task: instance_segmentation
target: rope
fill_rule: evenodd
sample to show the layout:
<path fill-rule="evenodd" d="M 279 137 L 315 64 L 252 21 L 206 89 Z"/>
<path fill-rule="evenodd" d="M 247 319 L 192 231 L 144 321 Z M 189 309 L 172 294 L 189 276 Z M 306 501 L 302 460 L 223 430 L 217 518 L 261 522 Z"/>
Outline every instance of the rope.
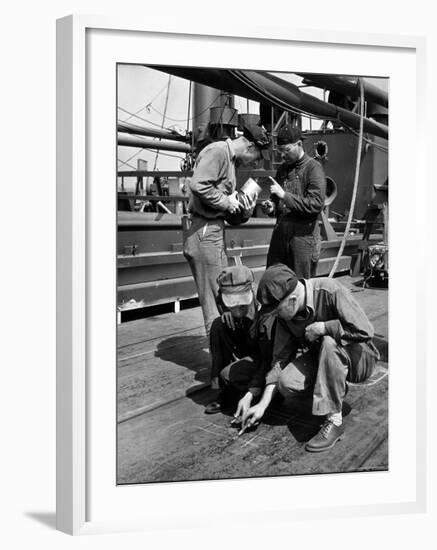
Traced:
<path fill-rule="evenodd" d="M 364 88 L 362 78 L 359 79 L 360 85 L 360 123 L 358 144 L 357 149 L 357 153 L 354 182 L 348 218 L 346 226 L 338 253 L 333 266 L 328 277 L 332 278 L 336 271 L 339 263 L 340 257 L 342 256 L 349 233 L 356 201 L 361 160 L 361 153 L 363 138 L 364 101 Z"/>
<path fill-rule="evenodd" d="M 222 92 L 219 92 L 216 98 L 203 110 L 199 113 L 198 113 L 194 116 L 190 117 L 189 121 L 193 121 L 198 118 L 204 113 L 207 112 L 222 94 Z M 167 115 L 166 119 L 172 122 L 184 122 L 187 120 L 185 119 L 176 119 L 171 117 Z M 151 105 L 151 109 L 163 117 L 163 113 L 158 110 L 152 106 Z"/>
<path fill-rule="evenodd" d="M 167 83 L 152 99 L 141 108 L 134 113 L 129 116 L 125 121 L 126 123 L 130 118 L 134 117 L 144 110 L 150 108 L 152 104 L 167 87 Z"/>
<path fill-rule="evenodd" d="M 169 97 L 170 93 L 170 88 L 172 76 L 170 74 L 169 76 L 166 95 L 164 108 L 164 112 L 162 121 L 161 128 L 164 128 L 168 104 Z M 160 152 L 159 149 L 156 152 L 153 171 L 154 170 L 155 172 L 157 165 L 157 164 Z"/>
<path fill-rule="evenodd" d="M 147 119 L 136 114 L 134 115 L 129 111 L 125 109 L 122 107 L 117 107 L 117 108 L 125 113 L 129 114 L 147 123 L 157 127 L 161 129 L 163 128 L 163 126 L 159 124 L 153 122 Z M 166 129 L 171 130 L 170 128 L 166 128 Z"/>

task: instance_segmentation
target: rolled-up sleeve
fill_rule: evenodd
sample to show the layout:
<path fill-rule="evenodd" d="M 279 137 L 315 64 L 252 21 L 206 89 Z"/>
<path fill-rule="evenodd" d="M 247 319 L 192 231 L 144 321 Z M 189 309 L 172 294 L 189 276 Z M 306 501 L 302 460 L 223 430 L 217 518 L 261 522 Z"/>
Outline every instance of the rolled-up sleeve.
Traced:
<path fill-rule="evenodd" d="M 332 306 L 338 317 L 325 322 L 326 333 L 337 341 L 340 345 L 346 345 L 352 342 L 367 342 L 373 338 L 374 333 L 374 329 L 365 313 L 361 307 L 346 289 L 340 289 L 331 295 Z"/>
<path fill-rule="evenodd" d="M 195 169 L 189 185 L 192 194 L 199 198 L 204 205 L 217 210 L 226 211 L 230 204 L 229 197 L 217 188 L 217 184 L 221 181 L 226 178 L 227 170 L 227 160 L 226 153 L 220 149 L 213 149 L 202 152 Z"/>
<path fill-rule="evenodd" d="M 292 213 L 308 215 L 316 215 L 320 213 L 324 205 L 326 190 L 326 179 L 322 168 L 317 162 L 309 168 L 309 182 L 303 196 L 288 192 L 285 192 L 283 199 L 284 203 L 290 211 Z"/>

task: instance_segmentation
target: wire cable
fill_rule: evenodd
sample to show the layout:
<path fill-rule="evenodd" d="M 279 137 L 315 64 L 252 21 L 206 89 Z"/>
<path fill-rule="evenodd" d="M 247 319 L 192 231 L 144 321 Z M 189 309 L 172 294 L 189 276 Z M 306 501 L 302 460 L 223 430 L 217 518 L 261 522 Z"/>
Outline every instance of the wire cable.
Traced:
<path fill-rule="evenodd" d="M 120 160 L 122 159 L 117 159 L 119 163 L 124 164 L 122 165 L 126 165 L 136 171 L 137 171 L 137 167 L 133 166 L 133 165 L 126 161 Z"/>
<path fill-rule="evenodd" d="M 161 129 L 163 128 L 162 126 L 149 120 L 142 117 L 138 115 L 135 115 L 129 111 L 121 107 L 118 107 L 116 108 L 139 119 L 147 123 L 157 127 Z M 172 130 L 169 128 L 164 128 L 166 129 L 170 131 Z"/>
<path fill-rule="evenodd" d="M 164 113 L 162 117 L 162 121 L 161 128 L 164 128 L 168 104 L 168 102 L 170 94 L 170 89 L 172 77 L 170 74 L 168 78 L 166 97 L 165 100 Z M 159 148 L 156 152 L 153 170 L 155 171 L 157 166 L 158 159 L 159 157 L 160 152 Z"/>
<path fill-rule="evenodd" d="M 161 94 L 166 88 L 167 87 L 167 83 L 153 98 L 152 100 L 151 100 L 147 103 L 141 108 L 131 115 L 125 120 L 125 122 L 136 115 L 144 110 L 149 108 L 152 104 Z"/>
<path fill-rule="evenodd" d="M 342 256 L 349 233 L 355 206 L 360 170 L 363 136 L 364 112 L 364 87 L 362 79 L 359 79 L 360 85 L 360 116 L 359 137 L 357 149 L 357 154 L 355 170 L 355 174 L 352 194 L 348 217 L 342 240 L 334 263 L 328 277 L 332 278 L 336 271 L 339 263 L 340 257 Z"/>
<path fill-rule="evenodd" d="M 221 91 L 217 96 L 205 109 L 193 116 L 189 118 L 190 122 L 194 120 L 204 113 L 208 111 L 221 95 L 223 95 Z M 167 116 L 166 117 L 167 119 L 173 122 L 186 122 L 186 119 L 175 119 L 171 117 Z M 152 106 L 151 108 L 153 111 L 163 117 L 163 113 L 162 113 Z"/>

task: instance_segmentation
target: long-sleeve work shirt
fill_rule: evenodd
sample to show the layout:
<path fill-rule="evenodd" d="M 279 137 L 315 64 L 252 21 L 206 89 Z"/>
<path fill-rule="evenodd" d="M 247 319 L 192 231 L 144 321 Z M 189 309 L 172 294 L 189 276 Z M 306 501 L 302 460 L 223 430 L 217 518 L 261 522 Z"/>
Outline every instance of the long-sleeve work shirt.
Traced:
<path fill-rule="evenodd" d="M 210 219 L 220 218 L 224 218 L 224 215 L 230 204 L 229 195 L 233 193 L 236 189 L 235 160 L 235 154 L 233 149 L 232 140 L 228 139 L 226 141 L 213 143 L 207 146 L 202 150 L 197 158 L 191 180 L 189 184 L 190 193 L 189 210 L 190 213 Z"/>
<path fill-rule="evenodd" d="M 341 347 L 353 343 L 367 343 L 376 356 L 380 356 L 372 341 L 374 330 L 364 311 L 348 290 L 335 280 L 330 278 L 316 278 L 302 281 L 305 286 L 306 294 L 306 307 L 304 312 L 296 316 L 289 322 L 278 318 L 275 335 L 271 370 L 266 374 L 266 384 L 276 383 L 280 373 L 296 356 L 299 349 L 308 348 L 318 343 L 310 344 L 305 340 L 305 330 L 308 325 L 320 321 L 325 323 L 326 335 L 331 336 Z"/>

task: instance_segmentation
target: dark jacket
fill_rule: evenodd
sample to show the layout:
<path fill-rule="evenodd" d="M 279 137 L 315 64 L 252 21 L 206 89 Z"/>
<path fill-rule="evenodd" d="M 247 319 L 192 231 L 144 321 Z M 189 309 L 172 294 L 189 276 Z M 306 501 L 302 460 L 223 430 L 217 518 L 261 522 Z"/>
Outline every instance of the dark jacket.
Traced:
<path fill-rule="evenodd" d="M 263 388 L 265 385 L 265 375 L 270 370 L 272 359 L 273 347 L 274 323 L 275 319 L 271 315 L 267 316 L 261 315 L 261 308 L 254 295 L 255 313 L 253 320 L 247 317 L 240 319 L 234 319 L 235 327 L 235 332 L 232 333 L 232 339 L 235 342 L 237 355 L 241 357 L 246 356 L 252 357 L 256 366 L 255 373 L 249 385 L 249 388 Z M 220 291 L 219 291 L 217 303 L 220 314 L 229 311 L 221 299 Z M 218 376 L 219 372 L 215 372 L 213 367 L 212 376 Z"/>
<path fill-rule="evenodd" d="M 272 215 L 276 215 L 278 221 L 284 221 L 288 220 L 299 223 L 299 222 L 306 223 L 315 221 L 321 212 L 324 205 L 326 190 L 326 178 L 321 164 L 316 160 L 304 153 L 303 157 L 293 165 L 285 163 L 281 164 L 277 171 L 276 178 L 277 182 L 283 187 L 285 194 L 284 199 L 280 199 L 275 195 L 271 197 L 275 205 L 275 209 Z"/>

